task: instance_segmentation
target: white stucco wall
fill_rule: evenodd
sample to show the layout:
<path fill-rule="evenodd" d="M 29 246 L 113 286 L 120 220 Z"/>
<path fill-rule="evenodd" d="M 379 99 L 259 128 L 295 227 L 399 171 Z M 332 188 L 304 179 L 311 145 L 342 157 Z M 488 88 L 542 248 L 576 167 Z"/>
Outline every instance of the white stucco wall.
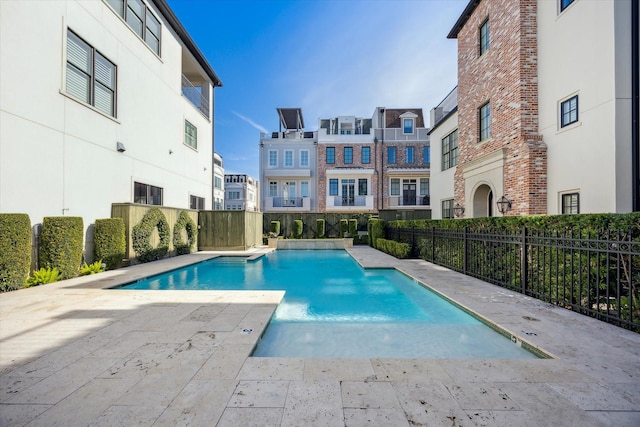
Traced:
<path fill-rule="evenodd" d="M 189 195 L 203 197 L 207 208 L 212 208 L 212 132 L 213 124 L 181 94 L 182 46 L 158 11 L 149 5 L 157 18 L 162 21 L 162 58 L 158 57 L 104 2 L 49 1 L 43 2 L 3 1 L 0 5 L 0 90 L 0 212 L 28 213 L 33 224 L 41 223 L 43 216 L 82 216 L 86 228 L 96 219 L 111 217 L 111 202 L 133 202 L 133 181 L 163 187 L 164 206 L 189 208 Z M 109 117 L 65 94 L 67 28 L 72 30 L 117 66 L 117 118 Z M 198 127 L 198 149 L 194 150 L 184 144 L 184 119 Z M 127 149 L 122 154 L 116 150 L 117 142 L 122 142 Z"/>
<path fill-rule="evenodd" d="M 431 149 L 431 157 L 430 180 L 431 201 L 432 219 L 442 219 L 442 201 L 454 198 L 454 177 L 456 166 L 442 171 L 442 139 L 458 128 L 458 113 L 456 112 L 443 121 L 430 133 Z"/>
<path fill-rule="evenodd" d="M 630 23 L 624 37 L 617 33 L 626 32 L 620 25 L 622 17 L 629 22 L 630 0 L 615 0 L 603 0 L 595 1 L 577 0 L 560 14 L 555 1 L 538 1 L 538 31 L 539 129 L 548 148 L 548 215 L 561 213 L 561 194 L 565 192 L 580 192 L 580 213 L 615 212 L 627 212 L 631 210 L 631 175 L 630 74 L 620 73 L 620 67 L 626 67 L 630 72 L 630 65 L 623 65 L 630 55 Z M 559 109 L 561 100 L 578 94 L 578 122 L 560 129 Z M 629 13 L 619 13 L 626 8 Z"/>

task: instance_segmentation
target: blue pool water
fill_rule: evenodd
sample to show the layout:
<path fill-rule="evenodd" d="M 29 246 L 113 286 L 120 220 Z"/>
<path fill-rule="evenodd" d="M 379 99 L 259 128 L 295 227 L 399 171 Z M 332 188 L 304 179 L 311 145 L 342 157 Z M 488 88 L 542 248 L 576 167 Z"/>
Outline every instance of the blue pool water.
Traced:
<path fill-rule="evenodd" d="M 363 269 L 343 250 L 312 251 L 300 250 L 280 250 L 249 262 L 243 257 L 222 257 L 163 274 L 126 286 L 125 289 L 243 290 L 286 290 L 285 297 L 275 312 L 253 355 L 265 357 L 456 358 L 536 358 L 532 354 L 413 280 L 392 269 Z"/>

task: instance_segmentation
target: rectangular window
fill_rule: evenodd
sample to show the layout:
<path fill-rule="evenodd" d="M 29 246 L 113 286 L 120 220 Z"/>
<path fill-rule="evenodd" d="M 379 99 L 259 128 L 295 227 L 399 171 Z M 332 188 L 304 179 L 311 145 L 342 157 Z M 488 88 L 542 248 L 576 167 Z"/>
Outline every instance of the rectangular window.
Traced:
<path fill-rule="evenodd" d="M 458 130 L 455 130 L 446 137 L 442 139 L 442 169 L 443 171 L 457 165 L 458 161 Z"/>
<path fill-rule="evenodd" d="M 214 187 L 220 189 L 222 189 L 222 178 L 215 176 L 214 179 Z"/>
<path fill-rule="evenodd" d="M 423 163 L 426 164 L 430 164 L 430 147 L 424 147 L 423 150 Z"/>
<path fill-rule="evenodd" d="M 67 37 L 66 93 L 112 117 L 116 117 L 116 66 L 73 32 L 68 30 Z"/>
<path fill-rule="evenodd" d="M 338 179 L 330 179 L 329 182 L 329 195 L 338 195 Z"/>
<path fill-rule="evenodd" d="M 452 199 L 442 200 L 442 219 L 447 219 L 454 218 L 454 214 L 453 209 L 454 200 Z"/>
<path fill-rule="evenodd" d="M 359 178 L 358 181 L 358 194 L 362 196 L 366 196 L 368 191 L 368 180 L 365 178 Z"/>
<path fill-rule="evenodd" d="M 300 166 L 303 167 L 309 167 L 309 151 L 307 150 L 302 150 L 300 153 Z"/>
<path fill-rule="evenodd" d="M 161 27 L 161 23 L 151 12 L 147 5 L 140 0 L 106 0 L 111 7 L 148 46 L 158 55 L 160 55 Z"/>
<path fill-rule="evenodd" d="M 240 198 L 240 191 L 229 191 L 228 194 L 228 199 L 231 200 L 239 200 Z"/>
<path fill-rule="evenodd" d="M 326 163 L 329 164 L 334 164 L 335 162 L 335 147 L 327 147 L 326 152 Z"/>
<path fill-rule="evenodd" d="M 191 195 L 190 198 L 190 209 L 200 210 L 204 210 L 205 208 L 205 199 L 202 197 L 195 196 Z"/>
<path fill-rule="evenodd" d="M 163 201 L 163 190 L 161 187 L 157 187 L 137 182 L 134 182 L 134 203 L 153 205 L 162 205 Z"/>
<path fill-rule="evenodd" d="M 400 195 L 400 179 L 395 178 L 390 180 L 390 195 L 394 196 L 395 195 Z"/>
<path fill-rule="evenodd" d="M 300 193 L 301 197 L 309 197 L 309 182 L 307 181 L 302 181 L 300 184 Z"/>
<path fill-rule="evenodd" d="M 185 144 L 195 149 L 197 149 L 197 128 L 192 124 L 189 121 L 185 120 L 185 141 L 184 139 Z"/>
<path fill-rule="evenodd" d="M 344 164 L 352 164 L 353 162 L 353 148 L 351 147 L 344 147 Z"/>
<path fill-rule="evenodd" d="M 561 13 L 563 11 L 570 5 L 575 1 L 573 0 L 560 0 L 560 9 Z"/>
<path fill-rule="evenodd" d="M 414 120 L 412 119 L 403 119 L 403 134 L 413 134 L 414 122 Z"/>
<path fill-rule="evenodd" d="M 429 179 L 427 178 L 420 178 L 420 195 L 421 195 L 425 196 L 430 194 L 429 191 Z"/>
<path fill-rule="evenodd" d="M 487 140 L 490 136 L 490 102 L 488 102 L 479 108 L 479 125 L 480 141 Z"/>
<path fill-rule="evenodd" d="M 285 150 L 284 155 L 284 166 L 287 167 L 293 167 L 293 151 L 291 150 Z"/>
<path fill-rule="evenodd" d="M 480 43 L 479 51 L 479 55 L 482 56 L 489 48 L 489 23 L 488 19 L 480 26 L 479 33 L 479 45 Z"/>
<path fill-rule="evenodd" d="M 578 96 L 576 95 L 560 103 L 561 128 L 577 122 L 578 120 Z"/>
<path fill-rule="evenodd" d="M 275 182 L 271 181 L 270 183 L 269 181 L 269 197 L 277 197 L 277 182 Z"/>
<path fill-rule="evenodd" d="M 277 167 L 277 151 L 273 150 L 270 150 L 269 153 L 269 167 Z"/>
<path fill-rule="evenodd" d="M 387 162 L 390 164 L 395 164 L 396 162 L 396 147 L 388 147 L 387 150 Z"/>
<path fill-rule="evenodd" d="M 579 193 L 568 193 L 566 194 L 562 194 L 562 214 L 579 214 Z"/>
<path fill-rule="evenodd" d="M 361 156 L 361 162 L 364 164 L 369 164 L 370 162 L 370 147 L 362 147 Z"/>
<path fill-rule="evenodd" d="M 405 155 L 406 163 L 414 163 L 414 147 L 406 147 L 405 151 Z"/>

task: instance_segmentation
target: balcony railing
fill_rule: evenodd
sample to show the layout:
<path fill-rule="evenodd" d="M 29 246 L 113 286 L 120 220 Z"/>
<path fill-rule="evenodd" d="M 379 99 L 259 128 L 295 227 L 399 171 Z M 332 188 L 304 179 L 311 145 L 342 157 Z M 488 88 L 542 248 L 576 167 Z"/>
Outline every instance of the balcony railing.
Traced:
<path fill-rule="evenodd" d="M 301 197 L 288 198 L 280 197 L 273 197 L 273 207 L 303 207 L 303 198 Z"/>
<path fill-rule="evenodd" d="M 209 102 L 208 97 L 204 96 L 202 92 L 202 87 L 194 86 L 192 82 L 184 75 L 182 75 L 182 94 L 198 109 L 202 112 L 202 114 L 209 118 Z"/>
<path fill-rule="evenodd" d="M 358 206 L 366 206 L 366 202 L 367 196 L 354 196 L 353 198 L 338 196 L 334 196 L 334 207 Z"/>
<path fill-rule="evenodd" d="M 390 207 L 403 206 L 430 206 L 430 196 L 426 196 L 391 196 L 389 199 L 390 203 Z"/>

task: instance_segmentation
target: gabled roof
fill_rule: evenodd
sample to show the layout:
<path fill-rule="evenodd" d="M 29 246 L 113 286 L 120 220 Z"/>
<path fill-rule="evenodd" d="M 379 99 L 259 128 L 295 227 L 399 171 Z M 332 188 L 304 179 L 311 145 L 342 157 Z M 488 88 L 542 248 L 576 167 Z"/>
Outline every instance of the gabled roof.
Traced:
<path fill-rule="evenodd" d="M 185 28 L 180 22 L 165 0 L 152 0 L 158 9 L 169 23 L 175 32 L 203 69 L 211 80 L 214 87 L 222 87 L 222 82 L 195 43 L 191 38 Z"/>
<path fill-rule="evenodd" d="M 447 38 L 452 39 L 456 38 L 459 32 L 466 23 L 473 13 L 481 1 L 482 0 L 470 0 L 468 4 L 447 36 Z"/>

